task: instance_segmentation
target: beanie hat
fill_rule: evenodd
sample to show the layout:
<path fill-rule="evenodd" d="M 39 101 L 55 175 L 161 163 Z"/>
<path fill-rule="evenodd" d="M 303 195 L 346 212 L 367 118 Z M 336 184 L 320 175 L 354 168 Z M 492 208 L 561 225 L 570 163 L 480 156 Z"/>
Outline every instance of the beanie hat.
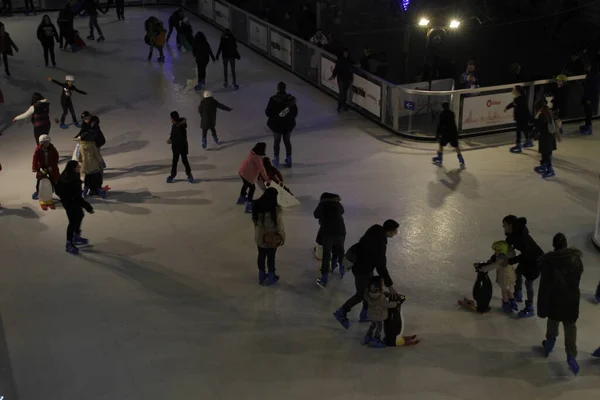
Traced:
<path fill-rule="evenodd" d="M 44 134 L 40 136 L 38 140 L 39 143 L 51 142 L 51 139 L 49 135 L 45 134 Z"/>
<path fill-rule="evenodd" d="M 252 150 L 255 154 L 262 156 L 265 156 L 266 152 L 266 147 L 267 147 L 265 142 L 260 142 L 256 144 Z"/>
<path fill-rule="evenodd" d="M 90 112 L 88 111 L 83 111 L 81 114 L 81 118 L 84 119 L 88 118 L 92 116 Z"/>
<path fill-rule="evenodd" d="M 69 81 L 74 82 L 75 80 L 74 76 L 72 75 L 68 75 L 65 77 L 65 81 Z"/>
<path fill-rule="evenodd" d="M 203 97 L 205 98 L 209 98 L 214 96 L 213 95 L 211 91 L 207 90 L 206 89 L 203 93 Z"/>

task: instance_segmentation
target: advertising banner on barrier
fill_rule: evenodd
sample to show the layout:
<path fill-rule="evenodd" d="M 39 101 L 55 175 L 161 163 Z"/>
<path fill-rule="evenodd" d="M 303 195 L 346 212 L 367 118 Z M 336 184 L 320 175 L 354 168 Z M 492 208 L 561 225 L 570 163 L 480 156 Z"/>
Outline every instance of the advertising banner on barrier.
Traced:
<path fill-rule="evenodd" d="M 333 72 L 335 66 L 335 62 L 321 56 L 321 77 L 320 79 L 321 85 L 336 93 L 339 93 L 337 82 L 334 80 L 330 81 L 329 79 Z"/>
<path fill-rule="evenodd" d="M 215 0 L 214 5 L 214 19 L 217 24 L 223 27 L 228 29 L 230 28 L 229 21 L 229 7 L 226 5 Z"/>
<path fill-rule="evenodd" d="M 358 75 L 354 74 L 353 89 L 352 102 L 357 105 L 375 115 L 379 117 L 381 116 L 381 86 Z"/>
<path fill-rule="evenodd" d="M 213 0 L 199 0 L 198 3 L 198 12 L 208 18 L 212 20 L 214 17 L 214 4 Z"/>
<path fill-rule="evenodd" d="M 249 33 L 249 44 L 267 53 L 268 53 L 268 31 L 266 26 L 257 22 L 252 19 L 248 19 L 249 27 L 248 25 Z"/>
<path fill-rule="evenodd" d="M 504 93 L 473 95 L 463 98 L 462 117 L 460 130 L 465 130 L 481 128 L 489 128 L 504 125 L 510 125 L 514 123 L 512 111 L 504 111 L 506 106 L 512 102 L 514 98 L 511 92 Z"/>
<path fill-rule="evenodd" d="M 292 66 L 292 61 L 291 40 L 272 30 L 271 29 L 270 40 L 270 54 L 277 59 L 289 66 Z"/>

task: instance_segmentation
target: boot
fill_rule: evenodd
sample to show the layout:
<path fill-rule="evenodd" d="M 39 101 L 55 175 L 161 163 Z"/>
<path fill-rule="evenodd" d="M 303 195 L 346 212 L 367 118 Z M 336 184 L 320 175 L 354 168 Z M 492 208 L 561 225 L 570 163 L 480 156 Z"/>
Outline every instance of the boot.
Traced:
<path fill-rule="evenodd" d="M 73 124 L 76 128 L 81 128 L 81 125 L 76 121 L 74 121 Z"/>
<path fill-rule="evenodd" d="M 362 344 L 364 345 L 368 345 L 373 341 L 373 337 L 369 335 L 366 335 L 363 340 Z"/>
<path fill-rule="evenodd" d="M 556 339 L 550 340 L 547 339 L 542 342 L 543 352 L 544 350 L 544 356 L 547 358 L 551 353 L 552 352 L 555 345 Z"/>
<path fill-rule="evenodd" d="M 103 35 L 101 35 L 97 40 L 98 42 L 102 42 L 106 40 L 105 39 Z"/>
<path fill-rule="evenodd" d="M 198 91 L 203 89 L 203 85 L 200 83 L 199 83 L 193 88 Z"/>
<path fill-rule="evenodd" d="M 292 166 L 292 156 L 290 155 L 285 157 L 284 163 L 286 167 L 291 168 Z"/>
<path fill-rule="evenodd" d="M 510 299 L 509 302 L 510 305 L 512 310 L 514 311 L 518 311 L 518 306 L 515 300 L 516 299 Z"/>
<path fill-rule="evenodd" d="M 267 277 L 265 281 L 265 285 L 269 286 L 275 284 L 279 281 L 279 276 L 273 273 L 268 273 Z"/>
<path fill-rule="evenodd" d="M 502 309 L 505 313 L 512 314 L 513 310 L 512 306 L 511 306 L 510 302 L 504 302 L 503 300 L 502 305 Z"/>
<path fill-rule="evenodd" d="M 576 375 L 579 373 L 580 369 L 580 368 L 575 358 L 575 357 L 568 355 L 567 357 L 567 361 L 569 368 L 574 375 Z"/>
<path fill-rule="evenodd" d="M 520 311 L 519 310 L 518 317 L 521 318 L 531 317 L 535 316 L 535 311 L 533 305 L 527 302 L 525 308 Z"/>
<path fill-rule="evenodd" d="M 432 162 L 437 165 L 440 165 L 440 167 L 443 163 L 443 153 L 439 152 L 438 152 L 436 157 L 434 157 L 432 158 Z"/>
<path fill-rule="evenodd" d="M 166 182 L 167 183 L 173 183 L 174 179 L 174 176 L 171 176 L 171 175 L 167 177 Z"/>
<path fill-rule="evenodd" d="M 322 274 L 322 276 L 316 280 L 318 286 L 323 287 L 321 288 L 326 288 L 328 279 L 328 275 L 326 274 Z"/>
<path fill-rule="evenodd" d="M 236 90 L 239 90 L 239 85 L 238 85 L 235 83 L 233 84 L 234 90 L 238 91 Z"/>
<path fill-rule="evenodd" d="M 513 153 L 520 153 L 522 152 L 522 148 L 520 142 L 517 142 L 515 146 L 510 148 L 510 152 Z"/>
<path fill-rule="evenodd" d="M 336 320 L 346 329 L 348 329 L 350 325 L 349 321 L 346 314 L 342 308 L 336 310 L 333 314 Z"/>
<path fill-rule="evenodd" d="M 157 58 L 157 61 L 160 62 L 165 62 L 165 57 L 163 56 L 161 56 Z"/>
<path fill-rule="evenodd" d="M 514 295 L 514 300 L 519 303 L 521 303 L 523 300 L 522 291 L 520 290 L 515 290 Z"/>
<path fill-rule="evenodd" d="M 364 322 L 370 322 L 370 318 L 369 320 L 367 309 L 363 308 L 362 307 L 359 318 L 359 322 L 363 323 Z"/>
<path fill-rule="evenodd" d="M 273 159 L 272 160 L 272 164 L 274 167 L 278 167 L 279 165 L 279 155 L 274 155 Z"/>
<path fill-rule="evenodd" d="M 39 199 L 38 192 L 34 192 L 31 197 L 32 197 L 32 200 L 37 200 Z"/>
<path fill-rule="evenodd" d="M 531 139 L 527 139 L 524 144 L 523 147 L 526 148 L 530 148 L 534 146 L 534 144 L 532 140 Z"/>
<path fill-rule="evenodd" d="M 241 196 L 239 197 L 238 198 L 236 204 L 239 205 L 245 204 L 247 201 L 245 196 Z"/>
<path fill-rule="evenodd" d="M 546 169 L 546 166 L 544 165 L 539 165 L 541 166 L 534 167 L 534 171 L 539 174 L 541 175 L 545 173 Z"/>
<path fill-rule="evenodd" d="M 202 148 L 205 149 L 207 148 L 207 142 L 206 138 L 202 138 Z"/>
<path fill-rule="evenodd" d="M 61 129 L 66 129 L 68 128 L 68 124 L 67 126 L 64 122 L 61 122 L 59 126 Z"/>
<path fill-rule="evenodd" d="M 245 209 L 245 213 L 252 213 L 253 207 L 253 206 L 252 202 L 248 201 L 246 201 Z"/>
<path fill-rule="evenodd" d="M 259 284 L 261 284 L 262 285 L 265 281 L 267 277 L 267 273 L 265 271 L 261 271 L 259 270 L 258 278 Z"/>
<path fill-rule="evenodd" d="M 65 251 L 69 253 L 75 255 L 79 254 L 79 249 L 72 244 L 71 242 L 67 242 L 66 244 Z"/>
<path fill-rule="evenodd" d="M 595 357 L 600 357 L 600 347 L 592 353 L 592 356 Z"/>
<path fill-rule="evenodd" d="M 584 135 L 591 135 L 592 133 L 592 126 L 590 125 L 581 125 L 579 129 L 580 133 Z"/>
<path fill-rule="evenodd" d="M 194 182 L 194 178 L 192 174 L 188 174 L 190 175 L 187 175 L 187 179 L 189 183 L 193 183 Z"/>
<path fill-rule="evenodd" d="M 97 189 L 96 193 L 103 199 L 105 199 L 107 195 L 105 190 L 100 188 L 98 189 Z"/>
<path fill-rule="evenodd" d="M 547 179 L 555 176 L 555 173 L 552 166 L 550 165 L 548 166 L 547 166 L 545 170 L 542 174 L 542 178 Z"/>
<path fill-rule="evenodd" d="M 463 154 L 458 154 L 457 157 L 460 165 L 463 169 L 466 165 L 464 159 L 462 155 Z"/>
<path fill-rule="evenodd" d="M 212 135 L 213 140 L 215 144 L 219 145 L 220 143 L 220 141 L 217 135 Z"/>
<path fill-rule="evenodd" d="M 375 338 L 369 343 L 369 347 L 374 348 L 383 348 L 387 347 L 385 343 L 379 338 Z"/>
<path fill-rule="evenodd" d="M 89 244 L 89 240 L 80 236 L 80 233 L 77 234 L 76 233 L 73 239 L 73 244 L 76 245 L 87 245 Z"/>

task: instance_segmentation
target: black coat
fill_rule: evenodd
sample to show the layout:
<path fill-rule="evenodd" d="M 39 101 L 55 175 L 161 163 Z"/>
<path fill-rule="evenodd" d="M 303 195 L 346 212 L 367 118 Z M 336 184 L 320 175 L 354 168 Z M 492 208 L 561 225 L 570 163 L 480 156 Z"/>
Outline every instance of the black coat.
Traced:
<path fill-rule="evenodd" d="M 239 59 L 240 57 L 237 47 L 237 41 L 231 32 L 225 32 L 220 39 L 220 44 L 216 56 L 217 60 L 222 53 L 223 59 Z"/>
<path fill-rule="evenodd" d="M 509 264 L 513 265 L 518 263 L 517 272 L 522 274 L 526 279 L 533 280 L 537 279 L 540 273 L 540 269 L 538 263 L 538 259 L 545 253 L 530 235 L 525 221 L 519 219 L 513 226 L 513 232 L 507 236 L 506 241 L 513 247 L 521 253 L 519 255 L 509 260 Z"/>
<path fill-rule="evenodd" d="M 283 134 L 292 132 L 296 125 L 296 118 L 298 113 L 298 109 L 295 97 L 284 92 L 280 92 L 270 98 L 265 113 L 268 118 L 267 125 L 273 132 Z"/>
<path fill-rule="evenodd" d="M 321 197 L 321 199 L 313 214 L 315 218 L 319 220 L 320 228 L 320 234 L 323 236 L 346 236 L 346 231 L 345 224 L 343 216 L 344 212 L 344 208 L 341 202 L 341 198 L 337 195 L 329 193 L 324 193 Z"/>
<path fill-rule="evenodd" d="M 347 82 L 351 82 L 353 80 L 354 66 L 355 63 L 350 56 L 347 57 L 341 56 L 335 61 L 335 66 L 332 72 L 332 78 L 336 78 L 341 81 Z"/>
<path fill-rule="evenodd" d="M 184 18 L 183 9 L 180 8 L 173 12 L 169 18 L 168 21 L 169 30 L 171 31 L 174 27 L 178 34 L 179 32 L 182 24 L 181 23 L 185 17 Z"/>
<path fill-rule="evenodd" d="M 551 121 L 542 113 L 536 118 L 535 123 L 535 127 L 539 134 L 538 139 L 538 150 L 541 154 L 553 152 L 557 148 L 556 143 L 556 135 L 550 133 L 548 125 Z"/>
<path fill-rule="evenodd" d="M 5 32 L 3 37 L 0 37 L 0 53 L 8 55 L 13 56 L 13 49 L 17 52 L 19 51 L 16 45 L 10 36 L 8 32 Z"/>
<path fill-rule="evenodd" d="M 78 174 L 67 175 L 63 173 L 57 183 L 55 188 L 55 192 L 59 197 L 64 208 L 66 209 L 83 208 L 89 212 L 93 210 L 92 206 L 82 197 L 82 182 Z"/>
<path fill-rule="evenodd" d="M 98 5 L 96 1 L 94 0 L 84 0 L 84 8 L 86 13 L 90 16 L 98 15 Z"/>
<path fill-rule="evenodd" d="M 526 95 L 520 95 L 515 97 L 513 102 L 506 106 L 506 110 L 513 109 L 513 117 L 515 122 L 517 122 L 517 125 L 524 125 L 528 124 L 531 118 L 531 114 L 527 103 L 527 99 Z"/>
<path fill-rule="evenodd" d="M 379 225 L 372 225 L 366 232 L 360 240 L 357 247 L 356 262 L 353 267 L 353 273 L 362 276 L 370 276 L 375 269 L 378 274 L 384 280 L 384 284 L 388 287 L 394 285 L 386 266 L 387 262 L 386 254 L 387 248 L 387 238 L 383 226 Z"/>
<path fill-rule="evenodd" d="M 105 137 L 99 125 L 91 126 L 88 124 L 83 125 L 81 130 L 77 137 L 78 137 L 83 141 L 93 141 L 98 149 L 105 145 L 106 141 Z"/>
<path fill-rule="evenodd" d="M 440 113 L 439 120 L 436 134 L 436 138 L 443 138 L 449 140 L 453 140 L 458 138 L 458 132 L 455 115 L 451 110 L 444 110 Z"/>
<path fill-rule="evenodd" d="M 557 115 L 558 119 L 564 119 L 566 116 L 568 101 L 568 86 L 564 85 L 560 87 L 556 86 L 553 91 L 552 109 Z"/>
<path fill-rule="evenodd" d="M 49 46 L 54 46 L 54 40 L 58 41 L 59 39 L 57 31 L 55 27 L 52 23 L 48 23 L 50 24 L 39 25 L 37 31 L 37 37 L 40 42 L 44 45 Z"/>
<path fill-rule="evenodd" d="M 582 253 L 578 249 L 569 248 L 548 253 L 540 258 L 539 263 L 542 270 L 538 294 L 537 307 L 538 316 L 542 318 L 548 318 L 552 320 L 573 323 L 577 321 L 579 315 L 580 293 L 579 284 L 583 272 Z"/>
<path fill-rule="evenodd" d="M 600 86 L 600 75 L 596 72 L 592 71 L 587 73 L 584 82 L 584 92 L 582 102 L 590 102 L 595 105 L 599 100 Z"/>
<path fill-rule="evenodd" d="M 198 32 L 193 43 L 193 54 L 198 64 L 208 64 L 210 60 L 215 61 L 215 57 L 212 50 L 210 45 L 202 33 Z"/>
<path fill-rule="evenodd" d="M 173 153 L 177 153 L 183 155 L 188 155 L 187 126 L 187 122 L 185 118 L 181 118 L 178 122 L 172 124 L 170 136 L 171 145 Z"/>
<path fill-rule="evenodd" d="M 59 29 L 69 31 L 73 30 L 74 19 L 74 15 L 72 10 L 70 6 L 66 7 L 59 12 L 57 20 L 57 24 L 59 27 Z"/>
<path fill-rule="evenodd" d="M 230 111 L 232 109 L 220 103 L 212 97 L 208 97 L 203 99 L 198 107 L 198 111 L 201 117 L 201 129 L 208 129 L 216 127 L 216 123 L 217 109 L 221 109 L 226 111 Z"/>

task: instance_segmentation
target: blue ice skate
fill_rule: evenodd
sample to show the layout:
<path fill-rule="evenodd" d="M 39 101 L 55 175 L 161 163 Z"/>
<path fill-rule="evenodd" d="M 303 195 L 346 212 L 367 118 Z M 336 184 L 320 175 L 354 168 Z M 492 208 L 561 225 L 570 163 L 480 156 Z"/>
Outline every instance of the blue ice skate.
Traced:
<path fill-rule="evenodd" d="M 203 138 L 202 141 L 202 148 L 205 149 L 207 148 L 207 142 L 206 138 Z"/>
<path fill-rule="evenodd" d="M 344 312 L 341 308 L 336 310 L 333 314 L 336 320 L 346 329 L 348 329 L 350 325 L 349 321 L 345 312 Z"/>
<path fill-rule="evenodd" d="M 374 348 L 383 348 L 387 347 L 385 343 L 379 338 L 374 338 L 368 345 L 369 347 Z"/>
<path fill-rule="evenodd" d="M 592 354 L 593 357 L 600 357 L 600 346 L 599 348 L 595 350 Z"/>
<path fill-rule="evenodd" d="M 236 204 L 238 205 L 242 205 L 246 203 L 247 201 L 246 197 L 245 196 L 241 196 L 239 197 L 238 198 Z"/>
<path fill-rule="evenodd" d="M 264 283 L 266 286 L 270 286 L 276 284 L 279 280 L 280 279 L 279 276 L 273 273 L 268 273 L 266 280 L 265 279 Z"/>
<path fill-rule="evenodd" d="M 64 124 L 66 123 L 61 122 L 59 126 L 61 129 L 68 129 L 68 125 Z"/>
<path fill-rule="evenodd" d="M 542 174 L 542 178 L 547 179 L 555 176 L 555 174 L 554 170 L 552 166 L 548 166 Z"/>
<path fill-rule="evenodd" d="M 76 245 L 87 245 L 89 244 L 89 240 L 86 238 L 81 237 L 80 234 L 76 234 L 73 239 L 73 244 Z"/>
<path fill-rule="evenodd" d="M 522 292 L 521 290 L 516 290 L 514 293 L 514 298 L 516 302 L 521 303 L 523 301 L 523 297 Z"/>
<path fill-rule="evenodd" d="M 292 166 L 292 156 L 286 156 L 285 161 L 284 159 L 284 164 L 287 168 L 291 168 Z"/>
<path fill-rule="evenodd" d="M 174 176 L 168 176 L 166 180 L 166 183 L 173 183 L 174 181 Z"/>
<path fill-rule="evenodd" d="M 524 318 L 531 317 L 535 316 L 535 313 L 534 308 L 532 304 L 527 304 L 523 310 L 519 311 L 518 316 L 520 318 Z"/>
<path fill-rule="evenodd" d="M 317 278 L 316 282 L 318 286 L 319 286 L 322 288 L 327 288 L 328 276 L 327 274 L 323 274 L 320 278 Z"/>
<path fill-rule="evenodd" d="M 544 355 L 547 359 L 552 352 L 554 348 L 556 340 L 555 339 L 553 340 L 545 340 L 542 342 L 543 352 L 544 350 Z"/>
<path fill-rule="evenodd" d="M 245 213 L 252 213 L 253 209 L 253 205 L 252 202 L 248 201 L 246 201 L 245 209 Z"/>
<path fill-rule="evenodd" d="M 264 283 L 267 278 L 267 273 L 259 270 L 258 277 L 258 281 L 260 285 L 264 284 Z"/>
<path fill-rule="evenodd" d="M 279 165 L 279 156 L 277 155 L 275 155 L 272 160 L 272 164 L 274 167 L 278 167 Z"/>
<path fill-rule="evenodd" d="M 194 183 L 194 179 L 193 174 L 192 176 L 191 174 L 187 176 L 187 179 L 189 183 Z"/>
<path fill-rule="evenodd" d="M 363 323 L 367 322 L 371 322 L 368 316 L 368 312 L 367 309 L 363 308 L 362 309 L 359 316 L 359 322 Z"/>
<path fill-rule="evenodd" d="M 567 361 L 569 368 L 574 375 L 576 375 L 579 373 L 580 369 L 580 367 L 575 358 L 575 357 L 568 355 L 567 357 Z"/>
<path fill-rule="evenodd" d="M 534 144 L 532 140 L 531 139 L 527 139 L 529 140 L 526 140 L 523 146 L 525 148 L 529 148 L 534 147 Z"/>
<path fill-rule="evenodd" d="M 79 249 L 72 244 L 73 243 L 68 242 L 65 247 L 65 251 L 71 254 L 75 255 L 79 254 Z"/>

